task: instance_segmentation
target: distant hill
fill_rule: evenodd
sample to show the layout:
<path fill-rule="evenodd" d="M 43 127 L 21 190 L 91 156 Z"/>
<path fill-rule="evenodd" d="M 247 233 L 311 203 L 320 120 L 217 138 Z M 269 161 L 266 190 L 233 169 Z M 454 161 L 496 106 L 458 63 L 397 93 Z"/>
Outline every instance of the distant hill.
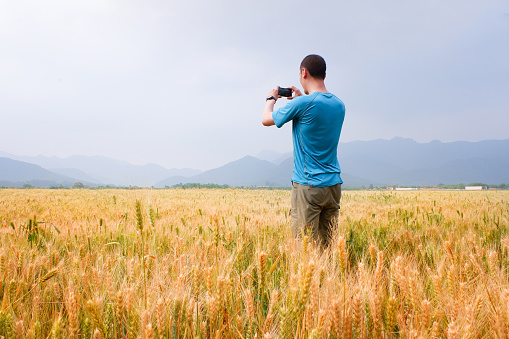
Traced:
<path fill-rule="evenodd" d="M 404 185 L 430 185 L 481 182 L 488 184 L 497 184 L 509 182 L 509 140 L 489 140 L 478 142 L 458 142 L 444 143 L 437 141 L 426 143 L 419 143 L 411 139 L 399 138 L 388 140 L 358 141 L 339 144 L 338 155 L 345 187 L 373 186 L 381 186 L 391 184 Z M 264 150 L 256 156 L 280 166 L 277 170 L 273 168 L 272 179 L 265 179 L 266 182 L 276 182 L 280 185 L 289 184 L 293 162 L 291 153 L 280 153 L 268 150 Z M 262 185 L 262 181 L 258 181 L 258 185 Z M 201 179 L 192 177 L 188 179 Z"/>
<path fill-rule="evenodd" d="M 191 176 L 202 172 L 200 170 L 190 169 L 167 169 L 159 165 L 151 163 L 143 165 L 134 165 L 128 162 L 100 156 L 82 156 L 76 155 L 65 158 L 38 156 L 17 156 L 4 153 L 0 153 L 0 156 L 6 156 L 12 159 L 33 163 L 51 171 L 67 175 L 72 175 L 84 181 L 91 181 L 103 185 L 148 187 L 153 185 L 159 181 L 170 176 Z"/>
<path fill-rule="evenodd" d="M 282 153 L 269 150 L 263 150 L 255 156 L 255 157 L 259 159 L 268 161 L 278 165 L 289 158 L 293 156 L 292 152 L 290 152 Z"/>
<path fill-rule="evenodd" d="M 478 142 L 458 142 L 444 143 L 437 141 L 426 143 L 419 143 L 411 139 L 395 138 L 390 140 L 357 141 L 339 144 L 338 155 L 345 187 L 378 186 L 393 184 L 404 186 L 469 183 L 478 182 L 489 184 L 509 183 L 509 140 L 489 140 Z M 233 186 L 290 186 L 293 166 L 292 153 L 281 153 L 264 149 L 257 157 L 247 156 L 214 169 L 203 172 L 191 169 L 167 169 L 157 164 L 135 165 L 126 162 L 104 157 L 72 156 L 64 159 L 53 157 L 20 157 L 0 152 L 0 156 L 39 165 L 63 182 L 63 178 L 72 181 L 90 182 L 120 186 L 165 187 L 181 183 L 222 184 Z M 0 180 L 9 181 L 6 177 L 7 170 L 0 163 Z M 48 173 L 33 177 L 43 181 L 48 180 Z"/>
<path fill-rule="evenodd" d="M 496 184 L 509 182 L 509 140 L 489 140 L 477 142 L 458 142 L 444 143 L 437 141 L 426 143 L 418 143 L 411 139 L 396 138 L 389 140 L 358 141 L 346 143 L 340 143 L 338 150 L 339 161 L 343 172 L 348 173 L 377 182 L 387 184 L 410 185 L 424 185 L 451 184 L 481 182 L 488 184 Z"/>
<path fill-rule="evenodd" d="M 180 177 L 170 177 L 156 184 L 156 187 L 172 186 L 177 184 L 194 183 L 206 184 L 210 183 L 221 184 L 226 184 L 232 186 L 258 186 L 287 187 L 291 186 L 291 180 L 293 168 L 293 157 L 288 158 L 280 163 L 276 164 L 250 156 L 247 156 L 243 158 L 225 165 L 221 167 L 204 172 L 198 175 L 186 178 Z M 379 183 L 347 174 L 341 174 L 345 183 L 345 187 L 359 187 L 363 185 L 369 185 L 369 182 L 375 184 Z"/>
<path fill-rule="evenodd" d="M 28 184 L 38 187 L 42 187 L 57 186 L 61 185 L 66 186 L 72 186 L 77 181 L 76 179 L 61 175 L 51 172 L 37 165 L 2 157 L 0 157 L 0 186 L 19 187 Z"/>
<path fill-rule="evenodd" d="M 207 171 L 197 175 L 186 178 L 178 177 L 171 177 L 157 183 L 156 187 L 172 186 L 181 183 L 200 183 L 205 184 L 210 183 L 221 184 L 226 184 L 232 186 L 289 186 L 288 175 L 279 175 L 287 168 L 283 166 L 282 172 L 279 166 L 264 160 L 261 160 L 251 156 L 246 157 L 230 163 L 218 168 Z"/>
<path fill-rule="evenodd" d="M 101 180 L 86 173 L 78 169 L 74 168 L 53 168 L 52 167 L 51 172 L 62 175 L 74 178 L 78 181 L 84 183 L 84 182 L 88 182 L 95 183 L 95 185 L 99 185 L 102 184 Z"/>

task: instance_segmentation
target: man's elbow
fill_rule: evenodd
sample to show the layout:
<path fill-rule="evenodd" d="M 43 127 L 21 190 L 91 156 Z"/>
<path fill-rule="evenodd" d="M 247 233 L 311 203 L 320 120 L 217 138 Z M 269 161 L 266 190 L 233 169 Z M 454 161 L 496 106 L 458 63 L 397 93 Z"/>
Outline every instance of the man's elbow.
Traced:
<path fill-rule="evenodd" d="M 274 122 L 273 119 L 262 119 L 262 122 L 263 126 L 272 126 L 276 124 Z"/>

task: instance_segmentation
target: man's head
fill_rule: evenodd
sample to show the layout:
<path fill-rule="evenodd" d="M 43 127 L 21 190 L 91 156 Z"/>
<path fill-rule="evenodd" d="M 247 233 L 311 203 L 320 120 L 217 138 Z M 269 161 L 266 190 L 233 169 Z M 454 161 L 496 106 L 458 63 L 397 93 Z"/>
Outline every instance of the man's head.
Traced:
<path fill-rule="evenodd" d="M 308 88 L 310 83 L 314 83 L 318 82 L 322 84 L 326 76 L 326 64 L 324 59 L 318 55 L 312 54 L 305 57 L 302 61 L 300 67 L 300 81 L 305 93 L 308 94 L 307 88 Z"/>
<path fill-rule="evenodd" d="M 326 64 L 324 59 L 318 55 L 312 54 L 305 57 L 302 61 L 300 67 L 301 73 L 303 68 L 307 70 L 310 76 L 314 78 L 324 80 L 326 75 Z"/>

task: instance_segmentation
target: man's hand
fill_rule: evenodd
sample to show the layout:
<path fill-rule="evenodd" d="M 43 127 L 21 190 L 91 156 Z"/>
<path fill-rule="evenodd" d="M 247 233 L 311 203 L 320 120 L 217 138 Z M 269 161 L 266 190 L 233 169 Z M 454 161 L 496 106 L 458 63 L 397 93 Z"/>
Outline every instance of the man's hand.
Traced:
<path fill-rule="evenodd" d="M 274 89 L 270 90 L 267 97 L 273 96 L 277 99 L 281 97 L 281 96 L 278 95 L 279 87 L 278 85 L 276 89 Z"/>
<path fill-rule="evenodd" d="M 287 87 L 291 89 L 293 94 L 295 94 L 291 97 L 287 97 L 288 100 L 291 100 L 296 97 L 301 96 L 303 95 L 299 89 L 294 86 L 290 86 L 292 87 Z"/>

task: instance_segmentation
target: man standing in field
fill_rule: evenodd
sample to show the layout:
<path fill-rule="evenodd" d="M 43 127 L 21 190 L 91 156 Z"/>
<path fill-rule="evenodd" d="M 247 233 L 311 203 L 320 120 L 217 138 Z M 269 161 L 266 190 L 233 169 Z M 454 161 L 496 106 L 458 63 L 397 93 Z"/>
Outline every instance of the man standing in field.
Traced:
<path fill-rule="evenodd" d="M 299 236 L 304 229 L 308 228 L 317 242 L 324 247 L 328 245 L 339 214 L 342 180 L 340 176 L 340 168 L 337 157 L 337 149 L 345 114 L 345 107 L 342 101 L 327 91 L 324 82 L 326 74 L 326 64 L 324 59 L 317 55 L 308 55 L 302 61 L 300 67 L 300 80 L 305 96 L 295 86 L 290 87 L 293 95 L 285 106 L 275 111 L 274 106 L 279 97 L 278 92 L 279 87 L 270 91 L 267 98 L 262 120 L 263 125 L 268 126 L 276 125 L 279 129 L 287 122 L 292 121 L 292 131 L 294 162 L 292 181 L 291 208 L 291 229 L 294 236 Z"/>

